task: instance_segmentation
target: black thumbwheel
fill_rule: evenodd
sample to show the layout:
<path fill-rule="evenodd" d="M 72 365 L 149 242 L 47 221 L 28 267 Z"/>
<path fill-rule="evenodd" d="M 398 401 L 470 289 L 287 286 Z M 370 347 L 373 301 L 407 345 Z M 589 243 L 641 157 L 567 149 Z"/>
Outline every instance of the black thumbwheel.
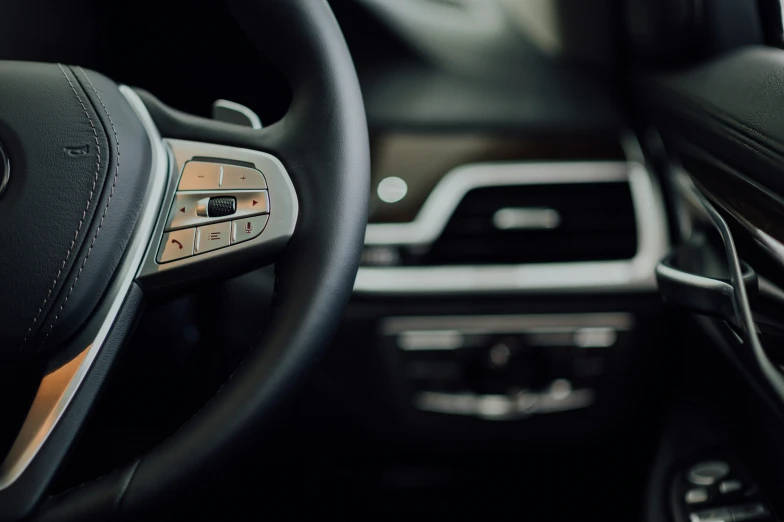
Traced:
<path fill-rule="evenodd" d="M 209 199 L 208 210 L 208 217 L 219 217 L 231 215 L 236 212 L 236 197 L 214 197 Z"/>

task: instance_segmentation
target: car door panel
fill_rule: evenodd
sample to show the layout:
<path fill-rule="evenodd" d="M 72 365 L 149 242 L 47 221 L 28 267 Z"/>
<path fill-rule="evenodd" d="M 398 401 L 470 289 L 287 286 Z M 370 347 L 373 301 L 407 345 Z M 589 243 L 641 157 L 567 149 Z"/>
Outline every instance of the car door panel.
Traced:
<path fill-rule="evenodd" d="M 742 414 L 714 429 L 736 434 L 719 443 L 710 442 L 673 449 L 672 437 L 664 437 L 659 456 L 672 462 L 664 473 L 661 466 L 654 466 L 649 489 L 648 517 L 655 521 L 663 508 L 661 495 L 667 495 L 666 510 L 677 520 L 695 514 L 677 486 L 689 462 L 728 451 L 736 452 L 757 477 L 764 476 L 769 488 L 782 484 L 781 456 L 771 441 L 778 439 L 784 429 L 784 382 L 781 352 L 781 290 L 784 278 L 784 127 L 782 99 L 784 92 L 784 49 L 750 45 L 709 61 L 676 71 L 643 71 L 633 76 L 637 115 L 647 131 L 647 148 L 666 179 L 672 206 L 681 225 L 681 242 L 688 243 L 701 234 L 714 236 L 700 247 L 727 261 L 735 305 L 735 321 L 695 315 L 695 324 L 706 336 L 706 342 L 741 382 L 735 397 L 728 398 L 728 407 L 740 410 Z M 740 277 L 732 271 L 742 258 L 760 275 L 759 296 L 740 288 Z M 696 371 L 711 371 L 712 363 L 705 360 L 696 364 Z M 664 429 L 670 434 L 684 424 L 682 419 Z M 692 440 L 708 426 L 692 426 Z M 711 390 L 701 390 L 700 395 L 711 397 Z M 727 375 L 716 376 L 727 384 Z"/>

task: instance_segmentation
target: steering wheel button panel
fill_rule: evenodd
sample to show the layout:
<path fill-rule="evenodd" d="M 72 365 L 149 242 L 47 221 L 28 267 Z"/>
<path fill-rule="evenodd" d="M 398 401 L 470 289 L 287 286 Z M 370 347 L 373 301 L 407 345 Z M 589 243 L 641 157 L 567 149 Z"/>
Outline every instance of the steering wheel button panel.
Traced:
<path fill-rule="evenodd" d="M 194 191 L 192 192 L 177 192 L 166 223 L 166 231 L 170 230 L 203 225 L 222 220 L 227 216 L 240 217 L 269 213 L 270 203 L 267 191 L 234 191 L 229 194 L 211 191 Z M 221 200 L 234 199 L 236 211 L 230 214 L 221 213 L 214 215 L 212 201 L 219 198 Z"/>
<path fill-rule="evenodd" d="M 255 238 L 262 232 L 268 222 L 269 216 L 267 215 L 261 215 L 232 221 L 231 238 L 231 244 L 235 244 Z"/>
<path fill-rule="evenodd" d="M 165 263 L 191 256 L 194 254 L 194 235 L 195 229 L 178 230 L 164 234 L 159 250 L 157 259 L 159 263 Z"/>
<path fill-rule="evenodd" d="M 196 229 L 196 239 L 194 252 L 198 254 L 225 247 L 230 245 L 231 222 L 224 222 L 215 224 L 203 226 Z"/>
<path fill-rule="evenodd" d="M 195 281 L 209 273 L 230 271 L 234 263 L 272 264 L 293 234 L 299 208 L 295 190 L 283 164 L 272 155 L 260 151 L 207 143 L 168 139 L 163 141 L 169 150 L 170 166 L 168 186 L 156 229 L 151 239 L 151 248 L 146 255 L 139 270 L 138 282 L 147 290 L 186 285 L 188 281 Z M 193 232 L 193 255 L 160 262 L 156 253 L 163 250 L 162 244 L 169 239 L 168 233 L 186 229 Z M 217 182 L 218 188 L 193 188 L 211 186 Z M 275 214 L 271 213 L 274 202 Z"/>

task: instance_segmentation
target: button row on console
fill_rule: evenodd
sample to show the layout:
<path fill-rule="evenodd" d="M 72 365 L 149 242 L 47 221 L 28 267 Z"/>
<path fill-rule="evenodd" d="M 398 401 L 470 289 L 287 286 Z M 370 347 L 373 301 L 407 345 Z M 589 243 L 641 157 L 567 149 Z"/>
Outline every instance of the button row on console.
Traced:
<path fill-rule="evenodd" d="M 252 239 L 258 236 L 266 226 L 269 215 L 258 215 L 235 220 L 172 231 L 164 234 L 159 250 L 157 259 L 158 263 L 165 263 L 207 252 Z"/>

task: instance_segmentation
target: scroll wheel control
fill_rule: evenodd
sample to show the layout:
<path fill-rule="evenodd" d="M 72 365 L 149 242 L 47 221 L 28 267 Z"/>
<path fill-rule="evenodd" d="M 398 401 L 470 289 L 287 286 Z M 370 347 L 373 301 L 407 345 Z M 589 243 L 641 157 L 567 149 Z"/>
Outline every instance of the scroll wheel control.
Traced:
<path fill-rule="evenodd" d="M 237 205 L 235 197 L 223 196 L 219 197 L 210 197 L 208 205 L 208 217 L 219 217 L 231 215 L 236 212 Z"/>

